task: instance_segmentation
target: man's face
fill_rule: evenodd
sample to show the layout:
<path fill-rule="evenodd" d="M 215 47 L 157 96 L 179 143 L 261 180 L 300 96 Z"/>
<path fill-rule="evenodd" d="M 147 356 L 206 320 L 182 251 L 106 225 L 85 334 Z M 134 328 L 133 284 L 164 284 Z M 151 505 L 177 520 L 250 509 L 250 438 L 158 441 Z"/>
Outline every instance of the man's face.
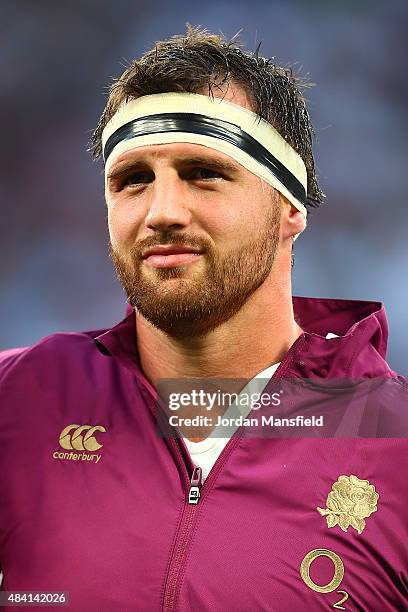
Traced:
<path fill-rule="evenodd" d="M 177 337 L 196 336 L 214 329 L 237 313 L 255 291 L 263 284 L 270 274 L 279 242 L 281 209 L 279 194 L 228 156 L 202 145 L 176 143 L 141 147 L 121 154 L 110 168 L 106 189 L 111 256 L 119 279 L 125 290 L 129 301 L 146 320 L 165 332 Z M 250 104 L 243 92 L 232 88 L 224 98 L 249 108 Z"/>

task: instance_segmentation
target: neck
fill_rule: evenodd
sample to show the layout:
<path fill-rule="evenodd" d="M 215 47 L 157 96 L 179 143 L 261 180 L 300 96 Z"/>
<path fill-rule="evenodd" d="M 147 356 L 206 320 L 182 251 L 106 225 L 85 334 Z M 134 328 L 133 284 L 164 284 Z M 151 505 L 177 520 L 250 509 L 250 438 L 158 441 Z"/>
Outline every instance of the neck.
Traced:
<path fill-rule="evenodd" d="M 280 362 L 296 339 L 303 333 L 294 318 L 291 292 L 290 275 L 282 282 L 281 270 L 274 266 L 275 271 L 249 299 L 239 312 L 214 330 L 201 336 L 175 339 L 149 323 L 140 313 L 136 312 L 136 322 L 137 344 L 142 368 L 147 378 L 155 388 L 159 378 L 205 378 L 209 377 L 249 379 L 270 365 Z"/>

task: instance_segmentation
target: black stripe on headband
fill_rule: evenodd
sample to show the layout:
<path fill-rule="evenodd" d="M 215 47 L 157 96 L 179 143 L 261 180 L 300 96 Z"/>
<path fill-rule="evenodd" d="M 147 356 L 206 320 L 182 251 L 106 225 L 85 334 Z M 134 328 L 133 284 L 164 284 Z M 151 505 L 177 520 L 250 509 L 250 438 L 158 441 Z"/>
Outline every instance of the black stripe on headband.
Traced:
<path fill-rule="evenodd" d="M 105 145 L 103 155 L 105 163 L 108 158 L 118 143 L 135 137 L 158 133 L 173 132 L 182 132 L 199 134 L 214 137 L 228 142 L 248 154 L 271 171 L 275 176 L 300 203 L 305 204 L 306 194 L 304 187 L 296 177 L 269 151 L 254 138 L 234 124 L 218 119 L 194 113 L 162 113 L 140 118 L 131 121 L 118 128 L 108 139 Z"/>

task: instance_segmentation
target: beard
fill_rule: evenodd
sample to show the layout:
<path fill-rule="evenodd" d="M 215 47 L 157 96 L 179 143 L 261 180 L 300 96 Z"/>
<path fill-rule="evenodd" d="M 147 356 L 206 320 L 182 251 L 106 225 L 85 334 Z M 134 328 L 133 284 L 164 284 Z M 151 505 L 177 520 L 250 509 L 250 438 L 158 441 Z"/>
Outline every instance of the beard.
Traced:
<path fill-rule="evenodd" d="M 203 237 L 195 237 L 182 232 L 171 230 L 160 232 L 133 245 L 126 257 L 114 250 L 109 240 L 109 254 L 113 261 L 117 276 L 127 295 L 129 303 L 151 324 L 166 333 L 176 338 L 195 337 L 209 333 L 228 320 L 238 312 L 254 292 L 262 285 L 269 275 L 274 262 L 279 241 L 280 217 L 280 206 L 274 201 L 262 230 L 257 237 L 246 244 L 224 253 L 217 252 L 212 243 Z M 167 244 L 181 244 L 202 250 L 200 261 L 171 268 L 148 268 L 144 262 L 142 254 L 147 248 Z"/>

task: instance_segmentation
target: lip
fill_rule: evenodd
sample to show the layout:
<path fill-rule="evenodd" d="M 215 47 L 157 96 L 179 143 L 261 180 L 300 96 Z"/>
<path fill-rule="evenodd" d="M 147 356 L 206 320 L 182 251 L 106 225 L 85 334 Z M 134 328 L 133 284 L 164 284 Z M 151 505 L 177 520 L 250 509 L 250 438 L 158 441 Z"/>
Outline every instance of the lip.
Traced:
<path fill-rule="evenodd" d="M 187 253 L 180 253 L 168 254 L 164 255 L 162 254 L 151 255 L 144 260 L 144 264 L 152 268 L 171 268 L 188 265 L 198 261 L 202 257 L 200 253 L 191 252 Z"/>
<path fill-rule="evenodd" d="M 142 255 L 142 259 L 146 259 L 154 255 L 159 255 L 163 256 L 185 254 L 201 254 L 202 252 L 200 249 L 182 245 L 178 245 L 170 244 L 168 245 L 160 245 L 146 249 Z"/>

